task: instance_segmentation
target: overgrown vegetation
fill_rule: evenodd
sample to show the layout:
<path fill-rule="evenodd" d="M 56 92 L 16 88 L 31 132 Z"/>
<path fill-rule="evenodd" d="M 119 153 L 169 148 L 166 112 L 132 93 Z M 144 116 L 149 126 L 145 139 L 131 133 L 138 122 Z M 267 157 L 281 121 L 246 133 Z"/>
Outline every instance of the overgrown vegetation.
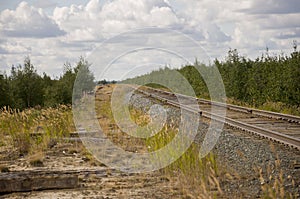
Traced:
<path fill-rule="evenodd" d="M 188 81 L 193 88 L 197 96 L 205 98 L 210 98 L 207 87 L 207 82 L 204 82 L 204 76 L 211 78 L 214 67 L 218 69 L 222 77 L 229 102 L 249 106 L 286 113 L 300 115 L 300 109 L 299 105 L 300 99 L 300 51 L 297 51 L 295 46 L 295 51 L 289 56 L 264 54 L 256 59 L 252 60 L 238 54 L 238 50 L 230 50 L 225 61 L 220 61 L 216 59 L 213 65 L 207 66 L 196 61 L 194 65 L 185 66 L 179 69 L 170 69 L 166 68 L 151 72 L 151 73 L 124 81 L 127 83 L 143 84 L 146 82 L 161 82 L 161 79 L 165 79 L 166 85 L 171 85 L 178 88 L 178 91 L 185 92 L 184 88 L 180 89 L 183 84 L 171 75 L 175 70 L 181 73 Z M 215 82 L 212 79 L 210 83 Z M 202 71 L 200 75 L 198 71 Z"/>
<path fill-rule="evenodd" d="M 215 155 L 211 153 L 203 158 L 199 158 L 199 146 L 193 142 L 190 147 L 184 153 L 180 158 L 168 166 L 162 169 L 161 172 L 165 174 L 179 179 L 182 190 L 188 195 L 197 196 L 197 198 L 214 198 L 215 196 L 219 196 L 223 194 L 220 185 L 218 178 L 219 173 Z M 156 134 L 155 136 L 147 138 L 145 142 L 149 152 L 153 152 L 158 150 L 164 147 L 172 141 L 178 132 L 178 126 L 175 124 L 166 124 L 161 131 Z M 169 151 L 171 157 L 177 151 Z M 138 115 L 133 116 L 137 117 Z"/>
<path fill-rule="evenodd" d="M 69 133 L 74 131 L 75 127 L 73 123 L 71 107 L 65 105 L 61 105 L 56 108 L 36 109 L 32 108 L 21 111 L 15 109 L 5 108 L 0 109 L 0 126 L 1 146 L 12 147 L 17 150 L 19 155 L 33 154 L 42 152 L 47 149 L 52 147 L 57 141 L 61 141 L 63 137 L 67 137 Z"/>

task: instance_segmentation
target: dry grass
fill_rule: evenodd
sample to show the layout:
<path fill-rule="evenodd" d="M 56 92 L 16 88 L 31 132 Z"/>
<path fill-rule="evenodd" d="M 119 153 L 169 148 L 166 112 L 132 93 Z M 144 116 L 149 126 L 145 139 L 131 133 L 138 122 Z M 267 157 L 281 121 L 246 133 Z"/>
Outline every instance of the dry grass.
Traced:
<path fill-rule="evenodd" d="M 204 158 L 199 158 L 199 145 L 192 143 L 188 150 L 178 159 L 165 168 L 161 169 L 161 172 L 166 175 L 174 178 L 178 178 L 178 181 L 183 192 L 190 197 L 195 198 L 214 198 L 223 194 L 220 185 L 218 178 L 218 168 L 215 155 L 211 153 Z M 165 146 L 172 141 L 178 132 L 179 131 L 177 125 L 173 124 L 168 124 L 163 127 L 163 129 L 152 137 L 146 139 L 145 142 L 147 146 L 149 152 L 157 151 Z M 134 110 L 131 115 L 140 119 L 146 117 L 140 112 Z M 170 150 L 172 151 L 168 151 L 169 155 L 172 156 L 178 151 L 174 151 Z M 149 121 L 149 117 L 148 119 L 145 121 Z"/>
<path fill-rule="evenodd" d="M 8 108 L 4 108 L 0 110 L 0 135 L 3 139 L 2 140 L 2 146 L 8 147 L 12 147 L 18 151 L 20 155 L 33 154 L 37 153 L 51 147 L 58 141 L 62 138 L 68 136 L 69 133 L 75 130 L 74 123 L 73 125 L 71 107 L 69 106 L 62 105 L 56 108 L 38 109 L 33 109 L 33 108 L 22 111 L 17 110 Z"/>
<path fill-rule="evenodd" d="M 29 162 L 32 167 L 43 167 L 44 165 L 43 161 L 44 157 L 44 153 L 42 152 L 36 152 L 36 153 L 30 156 L 29 158 Z"/>
<path fill-rule="evenodd" d="M 295 182 L 292 178 L 291 176 L 285 177 L 283 171 L 281 167 L 281 161 L 278 156 L 278 154 L 277 153 L 276 158 L 274 164 L 268 164 L 266 169 L 265 170 L 261 168 L 256 168 L 256 173 L 259 173 L 259 179 L 261 184 L 262 194 L 261 198 L 268 199 L 278 198 L 283 199 L 295 199 L 299 196 L 297 192 L 293 193 L 287 192 L 285 186 L 286 184 L 290 184 L 294 189 L 295 187 Z M 273 145 L 270 145 L 271 149 L 276 155 L 276 153 L 275 149 Z"/>
<path fill-rule="evenodd" d="M 122 132 L 115 123 L 111 108 L 110 100 L 110 96 L 108 95 L 106 90 L 97 94 L 96 101 L 97 102 L 96 106 L 96 110 L 97 116 L 99 119 L 99 123 L 104 134 L 116 145 L 122 148 L 127 151 L 136 152 L 144 152 L 147 150 L 144 143 L 144 140 L 138 138 L 132 137 L 125 132 Z M 136 118 L 134 119 L 138 122 L 142 122 L 142 118 Z"/>
<path fill-rule="evenodd" d="M 161 174 L 168 176 L 174 180 L 178 179 L 179 186 L 186 195 L 193 198 L 214 198 L 223 194 L 218 179 L 218 168 L 215 155 L 211 153 L 205 158 L 199 158 L 199 146 L 193 143 L 189 148 L 179 159 L 168 166 L 160 170 Z M 123 139 L 128 137 L 128 135 L 118 130 L 112 115 L 110 105 L 110 98 L 103 99 L 101 94 L 97 95 L 102 100 L 97 100 L 97 110 L 100 126 L 108 136 L 117 135 L 117 137 L 111 137 L 115 144 L 120 146 L 125 150 L 132 151 L 127 147 L 130 146 L 135 150 L 142 147 L 141 151 L 145 150 L 149 152 L 158 150 L 170 142 L 178 132 L 178 129 L 175 124 L 169 124 L 164 126 L 160 132 L 149 138 L 143 139 L 139 139 L 132 137 L 129 139 Z M 131 119 L 138 125 L 143 126 L 148 124 L 150 120 L 150 116 L 141 112 L 140 110 L 131 109 Z M 177 151 L 169 151 L 171 157 Z M 114 131 L 114 134 L 109 132 Z"/>

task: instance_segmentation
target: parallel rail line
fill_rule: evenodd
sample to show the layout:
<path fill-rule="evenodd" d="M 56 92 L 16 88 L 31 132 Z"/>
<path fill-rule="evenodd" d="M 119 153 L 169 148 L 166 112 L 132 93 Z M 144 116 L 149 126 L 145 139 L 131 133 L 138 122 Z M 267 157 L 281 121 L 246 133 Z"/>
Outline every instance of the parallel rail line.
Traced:
<path fill-rule="evenodd" d="M 272 112 L 249 108 L 233 105 L 201 99 L 180 94 L 166 91 L 149 87 L 144 87 L 135 90 L 145 95 L 158 100 L 162 102 L 175 107 L 184 109 L 191 112 L 200 114 L 206 118 L 211 119 L 222 122 L 232 127 L 240 129 L 283 144 L 296 148 L 300 150 L 300 117 L 296 116 Z M 180 104 L 177 99 L 178 95 L 181 98 L 197 100 L 199 104 L 200 111 L 196 109 L 188 104 Z M 212 106 L 222 107 L 227 109 L 226 111 L 227 113 L 225 117 L 221 116 L 210 111 Z"/>

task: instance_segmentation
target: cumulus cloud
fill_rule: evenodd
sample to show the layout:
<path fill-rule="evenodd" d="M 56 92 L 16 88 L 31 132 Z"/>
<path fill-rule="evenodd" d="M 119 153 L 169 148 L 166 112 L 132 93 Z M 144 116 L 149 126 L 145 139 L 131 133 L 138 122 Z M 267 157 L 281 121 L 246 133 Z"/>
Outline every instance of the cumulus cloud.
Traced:
<path fill-rule="evenodd" d="M 175 2 L 163 0 L 122 0 L 108 1 L 102 4 L 97 0 L 90 0 L 87 5 L 72 5 L 68 7 L 59 7 L 55 8 L 52 18 L 59 24 L 60 28 L 67 32 L 63 40 L 67 42 L 82 41 L 100 41 L 123 32 L 138 28 L 151 27 L 170 28 L 184 33 L 199 41 L 205 41 L 214 43 L 221 42 L 229 42 L 232 38 L 222 30 L 216 20 L 223 10 L 222 6 L 209 5 L 210 1 L 200 2 L 194 0 L 187 2 L 186 7 L 177 10 L 176 6 L 179 6 L 178 2 L 184 2 L 185 0 Z"/>
<path fill-rule="evenodd" d="M 119 34 L 127 31 L 149 27 L 157 27 L 169 29 L 181 32 L 196 40 L 214 58 L 219 58 L 225 55 L 229 48 L 237 48 L 241 53 L 253 58 L 260 54 L 259 50 L 265 50 L 267 45 L 271 51 L 278 49 L 289 52 L 285 49 L 291 49 L 292 39 L 300 40 L 299 27 L 299 5 L 298 0 L 288 0 L 284 1 L 272 0 L 261 1 L 257 0 L 243 0 L 239 1 L 231 0 L 224 1 L 220 0 L 108 0 L 90 0 L 83 4 L 81 0 L 69 2 L 65 1 L 48 3 L 39 0 L 30 5 L 25 2 L 20 3 L 14 10 L 2 10 L 0 14 L 0 34 L 2 38 L 0 45 L 1 65 L 11 65 L 16 60 L 23 60 L 25 55 L 30 55 L 34 64 L 40 65 L 41 69 L 51 73 L 56 70 L 60 72 L 64 61 L 75 61 L 79 56 L 88 54 L 99 44 L 114 36 L 119 36 L 110 41 L 109 49 L 117 49 L 121 52 L 124 47 L 136 48 L 142 45 L 150 46 L 154 44 L 161 47 L 173 44 L 172 48 L 179 51 L 183 49 L 193 57 L 197 56 L 193 50 L 188 48 L 187 44 L 174 36 L 172 41 L 168 40 L 169 35 L 156 29 L 148 29 L 144 34 L 152 35 L 151 40 L 139 35 L 121 36 Z M 146 56 L 151 56 L 148 51 Z"/>
<path fill-rule="evenodd" d="M 43 11 L 42 9 L 38 9 L 32 6 L 30 6 L 25 2 L 21 2 L 15 10 L 9 10 L 7 9 L 1 12 L 0 17 L 0 26 L 1 28 L 0 33 L 6 36 L 11 37 L 35 37 L 39 38 L 48 37 L 53 37 L 65 34 L 57 25 L 54 20 L 50 19 Z"/>
<path fill-rule="evenodd" d="M 112 36 L 121 32 L 127 31 L 132 29 L 152 26 L 159 27 L 170 27 L 175 26 L 177 27 L 183 23 L 182 19 L 180 19 L 172 9 L 172 7 L 163 0 L 117 0 L 105 3 L 102 6 L 98 0 L 91 0 L 86 6 L 78 5 L 72 5 L 69 7 L 56 7 L 53 13 L 53 19 L 59 24 L 60 28 L 69 33 L 67 37 L 71 40 L 81 40 L 74 32 L 82 32 L 82 40 L 89 40 L 93 38 L 97 40 L 100 38 Z M 87 31 L 82 31 L 86 29 L 90 29 Z"/>

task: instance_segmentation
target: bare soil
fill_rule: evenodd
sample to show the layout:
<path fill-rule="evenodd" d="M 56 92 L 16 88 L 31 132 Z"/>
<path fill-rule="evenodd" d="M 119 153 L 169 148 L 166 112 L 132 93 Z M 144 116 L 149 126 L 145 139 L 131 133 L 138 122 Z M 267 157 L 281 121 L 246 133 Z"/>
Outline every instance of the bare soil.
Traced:
<path fill-rule="evenodd" d="M 44 154 L 43 163 L 43 167 L 35 167 L 30 164 L 30 157 L 18 157 L 17 152 L 13 152 L 12 149 L 2 149 L 0 153 L 0 164 L 8 168 L 9 172 L 42 170 L 49 171 L 82 171 L 79 175 L 79 184 L 77 188 L 72 189 L 52 190 L 12 193 L 0 196 L 0 198 L 83 198 L 184 198 L 183 194 L 180 190 L 175 179 L 171 179 L 163 175 L 159 172 L 155 172 L 146 174 L 129 174 L 120 172 L 109 168 L 84 153 L 84 147 L 81 143 L 75 142 L 70 142 L 68 143 L 62 143 L 58 144 Z"/>

